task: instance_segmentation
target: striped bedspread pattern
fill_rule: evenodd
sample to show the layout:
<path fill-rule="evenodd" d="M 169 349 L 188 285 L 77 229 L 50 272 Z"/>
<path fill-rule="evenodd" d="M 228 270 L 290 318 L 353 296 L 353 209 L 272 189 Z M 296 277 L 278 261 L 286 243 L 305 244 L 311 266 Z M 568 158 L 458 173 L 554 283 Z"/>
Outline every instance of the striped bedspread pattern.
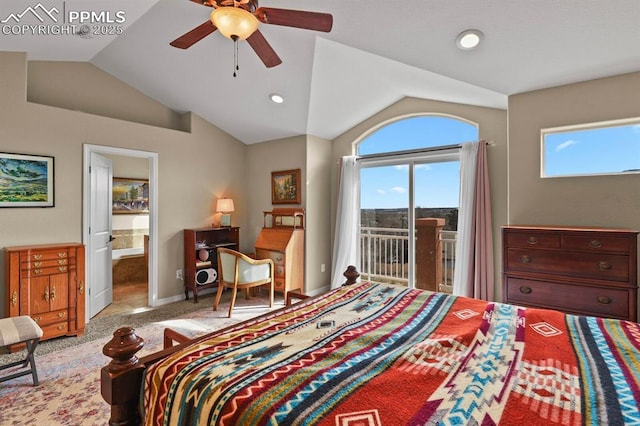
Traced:
<path fill-rule="evenodd" d="M 149 368 L 145 375 L 142 399 L 146 425 L 457 425 L 640 424 L 640 329 L 637 323 L 569 315 L 543 309 L 526 309 L 510 305 L 380 284 L 362 283 L 331 291 L 319 299 L 309 299 L 261 320 L 242 324 L 188 348 Z M 318 327 L 329 320 L 329 328 Z"/>

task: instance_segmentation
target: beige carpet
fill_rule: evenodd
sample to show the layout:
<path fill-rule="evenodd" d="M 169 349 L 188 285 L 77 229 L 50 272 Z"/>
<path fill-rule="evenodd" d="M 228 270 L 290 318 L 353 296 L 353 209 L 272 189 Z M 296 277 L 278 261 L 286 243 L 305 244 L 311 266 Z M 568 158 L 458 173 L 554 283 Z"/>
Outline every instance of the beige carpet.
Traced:
<path fill-rule="evenodd" d="M 157 308 L 153 314 L 147 314 L 147 318 L 157 318 L 141 325 L 139 318 L 133 319 L 126 316 L 117 316 L 99 325 L 100 329 L 112 326 L 104 336 L 87 341 L 75 338 L 75 345 L 66 343 L 67 349 L 55 350 L 55 344 L 43 355 L 36 349 L 36 360 L 40 382 L 39 386 L 33 387 L 30 375 L 0 384 L 0 425 L 106 425 L 110 416 L 109 407 L 100 396 L 100 369 L 110 361 L 102 352 L 102 347 L 111 337 L 112 331 L 122 326 L 135 326 L 136 334 L 145 339 L 145 347 L 137 354 L 143 356 L 162 348 L 163 329 L 168 327 L 193 337 L 246 320 L 269 311 L 267 298 L 258 296 L 247 301 L 243 296 L 239 296 L 231 319 L 227 318 L 229 291 L 226 296 L 217 312 L 212 311 L 212 297 L 200 297 L 199 309 L 193 307 L 193 301 L 185 301 Z M 282 296 L 276 296 L 275 309 L 283 306 Z M 0 363 L 4 363 L 14 355 L 0 355 Z M 96 329 L 90 335 L 94 337 L 100 334 Z"/>

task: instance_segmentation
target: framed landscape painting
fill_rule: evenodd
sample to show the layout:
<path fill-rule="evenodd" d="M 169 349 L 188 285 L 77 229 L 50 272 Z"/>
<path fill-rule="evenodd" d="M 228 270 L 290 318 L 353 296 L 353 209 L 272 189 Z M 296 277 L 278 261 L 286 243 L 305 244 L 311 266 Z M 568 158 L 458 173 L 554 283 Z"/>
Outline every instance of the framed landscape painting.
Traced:
<path fill-rule="evenodd" d="M 54 207 L 54 157 L 7 153 L 0 153 L 0 207 Z"/>
<path fill-rule="evenodd" d="M 140 179 L 120 178 L 114 177 L 112 189 L 112 214 L 149 214 L 149 182 L 145 179 Z"/>
<path fill-rule="evenodd" d="M 291 170 L 288 170 L 272 172 L 272 204 L 301 204 L 301 193 L 299 185 L 300 181 L 300 169 L 295 169 Z"/>

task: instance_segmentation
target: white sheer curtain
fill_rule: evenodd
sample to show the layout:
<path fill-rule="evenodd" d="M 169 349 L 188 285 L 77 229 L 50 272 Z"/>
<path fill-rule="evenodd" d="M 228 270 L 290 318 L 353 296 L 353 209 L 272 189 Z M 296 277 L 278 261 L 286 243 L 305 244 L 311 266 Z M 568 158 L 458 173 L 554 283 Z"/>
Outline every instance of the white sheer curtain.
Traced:
<path fill-rule="evenodd" d="M 340 173 L 338 183 L 338 196 L 333 255 L 331 288 L 337 288 L 345 282 L 344 272 L 349 265 L 353 265 L 359 268 L 359 247 L 358 242 L 359 210 L 359 169 L 355 156 L 346 156 L 341 158 Z"/>
<path fill-rule="evenodd" d="M 494 296 L 493 273 L 493 254 L 490 192 L 486 154 L 486 141 L 481 141 L 462 144 L 460 159 L 460 203 L 456 249 L 456 265 L 454 270 L 453 293 L 459 295 L 487 300 L 493 300 Z"/>

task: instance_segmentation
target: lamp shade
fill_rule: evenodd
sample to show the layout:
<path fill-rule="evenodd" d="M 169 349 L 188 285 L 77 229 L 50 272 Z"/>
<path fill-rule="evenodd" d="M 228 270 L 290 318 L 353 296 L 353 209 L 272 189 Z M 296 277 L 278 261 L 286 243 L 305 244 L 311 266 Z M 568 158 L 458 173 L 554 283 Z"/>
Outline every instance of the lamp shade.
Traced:
<path fill-rule="evenodd" d="M 234 212 L 234 204 L 232 199 L 227 198 L 217 199 L 216 211 L 218 212 L 222 212 L 226 213 L 230 212 Z"/>
<path fill-rule="evenodd" d="M 249 12 L 241 8 L 227 6 L 225 7 L 219 7 L 211 12 L 210 18 L 212 22 L 224 36 L 230 39 L 237 39 L 244 40 L 253 34 L 258 27 L 259 22 L 255 16 Z"/>

